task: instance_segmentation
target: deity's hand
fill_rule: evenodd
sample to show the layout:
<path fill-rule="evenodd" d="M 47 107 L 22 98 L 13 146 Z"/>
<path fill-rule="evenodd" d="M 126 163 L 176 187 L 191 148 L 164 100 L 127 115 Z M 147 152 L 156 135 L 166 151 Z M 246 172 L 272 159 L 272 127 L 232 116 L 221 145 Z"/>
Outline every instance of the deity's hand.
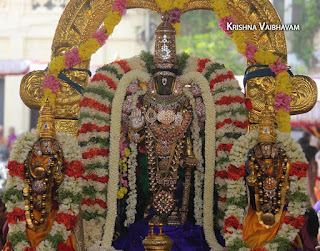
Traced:
<path fill-rule="evenodd" d="M 143 115 L 141 110 L 137 108 L 135 108 L 132 110 L 131 117 L 131 128 L 136 131 L 142 129 L 145 123 L 145 119 Z"/>

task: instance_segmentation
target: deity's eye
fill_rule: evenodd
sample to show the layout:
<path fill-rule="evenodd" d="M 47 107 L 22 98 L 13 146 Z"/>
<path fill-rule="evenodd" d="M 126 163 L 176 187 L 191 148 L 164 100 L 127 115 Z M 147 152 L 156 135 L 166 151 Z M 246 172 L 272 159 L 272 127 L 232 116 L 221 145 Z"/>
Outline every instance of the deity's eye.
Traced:
<path fill-rule="evenodd" d="M 163 77 L 165 78 L 162 78 L 162 84 L 165 86 L 167 83 L 167 78 Z"/>

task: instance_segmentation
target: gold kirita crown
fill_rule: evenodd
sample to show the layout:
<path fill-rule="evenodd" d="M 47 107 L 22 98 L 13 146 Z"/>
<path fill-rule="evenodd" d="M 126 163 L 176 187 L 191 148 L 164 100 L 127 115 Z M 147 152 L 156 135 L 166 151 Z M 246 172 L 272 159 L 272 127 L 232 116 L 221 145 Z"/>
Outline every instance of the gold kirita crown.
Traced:
<path fill-rule="evenodd" d="M 169 13 L 167 11 L 163 13 L 162 18 L 163 22 L 156 28 L 155 33 L 155 51 L 153 63 L 152 70 L 158 69 L 161 70 L 172 69 L 176 69 L 179 67 L 176 63 L 176 32 L 175 28 L 171 25 L 169 21 L 170 17 Z"/>
<path fill-rule="evenodd" d="M 40 110 L 40 123 L 39 127 L 40 133 L 40 138 L 48 138 L 55 139 L 56 137 L 55 127 L 54 118 L 54 109 L 50 104 L 49 100 L 47 99 L 45 103 Z"/>
<path fill-rule="evenodd" d="M 266 105 L 264 109 L 261 113 L 259 120 L 258 131 L 258 143 L 265 142 L 267 142 L 276 143 L 275 124 L 275 116 L 273 110 L 273 108 L 267 105 Z"/>

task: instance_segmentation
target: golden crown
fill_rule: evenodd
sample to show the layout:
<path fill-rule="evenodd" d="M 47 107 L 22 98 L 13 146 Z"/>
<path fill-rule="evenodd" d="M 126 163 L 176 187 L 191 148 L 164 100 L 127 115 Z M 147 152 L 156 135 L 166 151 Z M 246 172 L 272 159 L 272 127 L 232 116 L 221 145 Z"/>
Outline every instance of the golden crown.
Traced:
<path fill-rule="evenodd" d="M 177 69 L 178 67 L 176 57 L 176 32 L 175 28 L 171 25 L 169 21 L 170 17 L 169 13 L 167 11 L 163 13 L 162 18 L 163 22 L 156 28 L 155 33 L 155 51 L 153 63 L 152 70 L 158 69 L 162 70 L 169 69 Z"/>
<path fill-rule="evenodd" d="M 275 115 L 272 107 L 267 105 L 266 105 L 264 109 L 261 113 L 259 120 L 258 131 L 258 143 L 265 142 L 267 142 L 276 143 L 275 124 Z"/>
<path fill-rule="evenodd" d="M 45 102 L 45 103 L 40 110 L 40 123 L 39 127 L 40 133 L 40 138 L 48 138 L 55 139 L 56 137 L 55 127 L 54 118 L 55 120 L 54 113 L 54 109 L 50 104 L 49 100 L 47 99 Z"/>

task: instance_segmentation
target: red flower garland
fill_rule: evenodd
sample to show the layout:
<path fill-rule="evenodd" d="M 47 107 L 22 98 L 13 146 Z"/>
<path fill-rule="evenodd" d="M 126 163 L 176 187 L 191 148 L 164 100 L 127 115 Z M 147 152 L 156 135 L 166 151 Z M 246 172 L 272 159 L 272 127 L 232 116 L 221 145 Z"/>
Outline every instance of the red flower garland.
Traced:
<path fill-rule="evenodd" d="M 25 212 L 20 208 L 14 208 L 12 212 L 8 212 L 7 214 L 7 218 L 8 224 L 15 224 L 19 221 L 24 221 L 26 220 L 25 216 Z"/>
<path fill-rule="evenodd" d="M 245 103 L 245 99 L 241 97 L 237 96 L 233 97 L 232 96 L 226 97 L 228 96 L 223 96 L 220 100 L 216 101 L 216 105 L 230 105 L 232 103 Z"/>
<path fill-rule="evenodd" d="M 108 183 L 109 176 L 104 176 L 100 177 L 94 174 L 90 174 L 88 175 L 83 177 L 83 179 L 88 180 L 98 181 L 102 183 Z"/>
<path fill-rule="evenodd" d="M 245 177 L 246 173 L 245 169 L 245 165 L 242 166 L 238 168 L 232 165 L 231 165 L 228 170 L 228 178 L 232 180 L 237 180 L 242 177 Z"/>
<path fill-rule="evenodd" d="M 75 250 L 71 247 L 62 242 L 59 242 L 58 246 L 57 251 L 73 251 Z"/>
<path fill-rule="evenodd" d="M 70 177 L 73 177 L 78 178 L 82 176 L 82 175 L 85 171 L 84 167 L 81 162 L 82 161 L 75 161 L 69 162 L 65 160 L 64 159 L 64 163 L 63 167 L 65 168 L 64 173 L 66 175 Z"/>
<path fill-rule="evenodd" d="M 62 212 L 56 215 L 56 221 L 60 224 L 64 224 L 69 232 L 70 229 L 71 230 L 76 223 L 77 219 L 77 216 L 69 214 L 67 214 Z"/>
<path fill-rule="evenodd" d="M 98 132 L 104 131 L 106 132 L 110 131 L 110 126 L 108 125 L 106 125 L 102 127 L 100 127 L 94 124 L 88 123 L 87 124 L 83 124 L 81 127 L 81 129 L 77 132 L 80 133 L 85 133 L 97 131 Z"/>
<path fill-rule="evenodd" d="M 210 61 L 211 61 L 210 59 L 206 58 L 202 59 L 198 59 L 198 65 L 199 69 L 198 67 L 197 72 L 201 72 L 200 73 L 205 69 L 205 64 Z"/>
<path fill-rule="evenodd" d="M 225 81 L 226 80 L 231 80 L 235 78 L 233 73 L 232 71 L 228 71 L 228 74 L 226 75 L 221 75 L 217 74 L 216 78 L 210 81 L 210 89 L 212 89 L 215 84 L 221 82 Z"/>
<path fill-rule="evenodd" d="M 92 99 L 86 98 L 88 97 L 83 97 L 83 98 L 80 102 L 79 100 L 79 105 L 83 107 L 88 107 L 93 108 L 100 111 L 108 113 L 108 114 L 111 113 L 111 108 Z"/>
<path fill-rule="evenodd" d="M 116 90 L 116 85 L 114 81 L 110 78 L 109 78 L 104 75 L 100 73 L 95 74 L 93 77 L 92 77 L 90 81 L 92 82 L 97 81 L 102 81 L 106 82 L 107 85 L 111 88 L 115 90 Z"/>
<path fill-rule="evenodd" d="M 108 156 L 109 154 L 109 149 L 90 149 L 89 152 L 86 152 L 82 153 L 82 158 L 85 159 L 89 159 L 99 155 L 102 156 Z"/>
<path fill-rule="evenodd" d="M 7 169 L 8 167 L 9 173 L 12 177 L 16 177 L 17 176 L 21 178 L 23 181 L 24 179 L 24 164 L 22 164 L 24 163 L 20 164 L 19 165 L 17 161 L 9 161 L 8 164 Z"/>
<path fill-rule="evenodd" d="M 124 71 L 126 73 L 132 70 L 131 69 L 127 64 L 127 61 L 125 60 L 118 60 L 120 61 L 115 61 L 110 64 L 119 64 L 119 65 Z"/>
<path fill-rule="evenodd" d="M 227 218 L 226 220 L 225 218 L 225 228 L 223 230 L 224 233 L 230 233 L 227 229 L 227 228 L 232 227 L 236 229 L 243 229 L 243 226 L 242 225 L 237 218 L 233 215 L 232 216 Z"/>
<path fill-rule="evenodd" d="M 295 228 L 300 230 L 303 225 L 305 221 L 304 217 L 303 216 L 299 216 L 296 218 L 289 216 L 285 216 L 284 221 L 284 223 L 289 224 Z"/>
<path fill-rule="evenodd" d="M 82 205 L 93 205 L 97 204 L 99 205 L 103 208 L 107 208 L 107 206 L 106 202 L 103 201 L 99 199 L 92 200 L 89 198 L 87 199 L 83 198 L 82 201 Z"/>
<path fill-rule="evenodd" d="M 306 163 L 296 162 L 297 163 L 293 163 L 289 172 L 290 177 L 291 176 L 295 176 L 295 175 L 300 179 L 307 176 L 307 171 L 309 167 L 310 166 Z"/>

